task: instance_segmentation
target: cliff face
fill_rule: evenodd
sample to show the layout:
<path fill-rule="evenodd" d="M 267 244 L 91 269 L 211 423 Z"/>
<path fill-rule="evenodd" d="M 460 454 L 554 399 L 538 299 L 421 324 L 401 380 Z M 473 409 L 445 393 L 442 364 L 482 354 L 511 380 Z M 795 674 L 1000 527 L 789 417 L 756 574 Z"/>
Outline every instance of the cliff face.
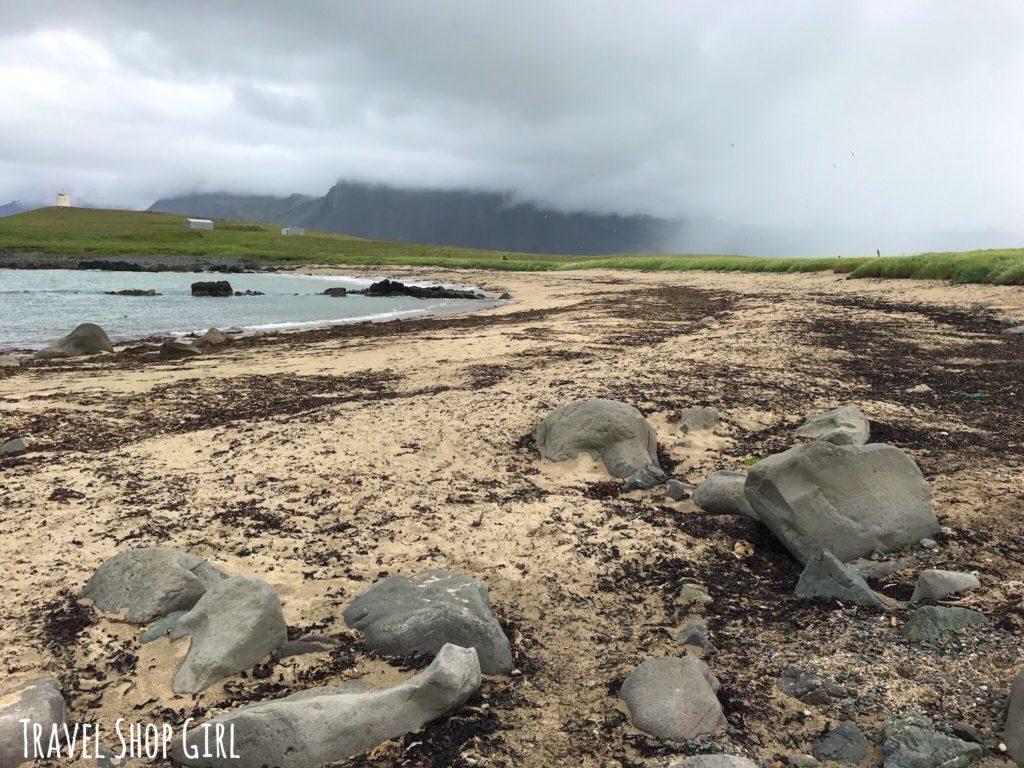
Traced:
<path fill-rule="evenodd" d="M 149 210 L 184 214 L 252 220 L 276 224 L 305 226 L 379 240 L 541 253 L 576 254 L 603 254 L 633 251 L 662 251 L 668 249 L 680 223 L 646 216 L 627 216 L 558 212 L 527 203 L 513 203 L 509 195 L 487 192 L 400 189 L 387 186 L 340 182 L 319 199 L 295 195 L 283 198 L 214 194 L 199 194 L 159 200 Z"/>

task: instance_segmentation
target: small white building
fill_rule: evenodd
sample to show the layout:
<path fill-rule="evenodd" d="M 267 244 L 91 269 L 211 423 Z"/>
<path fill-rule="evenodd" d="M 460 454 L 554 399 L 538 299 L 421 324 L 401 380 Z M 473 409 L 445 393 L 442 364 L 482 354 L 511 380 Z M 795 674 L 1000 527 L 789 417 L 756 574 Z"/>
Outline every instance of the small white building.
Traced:
<path fill-rule="evenodd" d="M 211 219 L 186 218 L 184 221 L 184 229 L 189 230 L 214 230 L 214 224 Z"/>
<path fill-rule="evenodd" d="M 59 192 L 56 196 L 56 207 L 71 207 L 70 197 L 68 193 L 63 192 Z"/>
<path fill-rule="evenodd" d="M 305 227 L 283 227 L 281 230 L 281 234 L 284 235 L 300 236 L 305 235 Z"/>

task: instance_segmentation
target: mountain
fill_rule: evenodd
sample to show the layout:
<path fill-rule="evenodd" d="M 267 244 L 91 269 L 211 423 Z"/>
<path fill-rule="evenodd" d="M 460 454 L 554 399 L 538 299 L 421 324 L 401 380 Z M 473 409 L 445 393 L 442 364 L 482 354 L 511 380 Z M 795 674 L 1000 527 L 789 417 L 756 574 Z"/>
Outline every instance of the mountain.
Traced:
<path fill-rule="evenodd" d="M 244 219 L 281 225 L 304 226 L 378 240 L 523 252 L 590 255 L 636 251 L 657 252 L 669 249 L 680 227 L 680 222 L 639 215 L 627 216 L 581 212 L 568 213 L 543 208 L 531 203 L 515 203 L 509 194 L 460 190 L 416 190 L 340 181 L 319 199 L 294 194 L 286 198 L 235 195 L 226 193 L 196 194 L 158 200 L 148 210 L 189 215 Z"/>
<path fill-rule="evenodd" d="M 44 203 L 27 203 L 16 200 L 0 206 L 0 217 L 4 217 L 11 216 L 28 211 L 46 207 L 50 204 Z"/>

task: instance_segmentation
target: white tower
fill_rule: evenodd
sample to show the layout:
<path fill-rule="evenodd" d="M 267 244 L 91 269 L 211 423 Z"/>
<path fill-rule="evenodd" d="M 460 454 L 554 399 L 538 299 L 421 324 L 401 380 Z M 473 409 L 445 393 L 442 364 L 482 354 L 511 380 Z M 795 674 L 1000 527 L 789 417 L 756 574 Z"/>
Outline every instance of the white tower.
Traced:
<path fill-rule="evenodd" d="M 70 198 L 69 194 L 63 192 L 59 192 L 56 196 L 56 207 L 71 207 Z"/>

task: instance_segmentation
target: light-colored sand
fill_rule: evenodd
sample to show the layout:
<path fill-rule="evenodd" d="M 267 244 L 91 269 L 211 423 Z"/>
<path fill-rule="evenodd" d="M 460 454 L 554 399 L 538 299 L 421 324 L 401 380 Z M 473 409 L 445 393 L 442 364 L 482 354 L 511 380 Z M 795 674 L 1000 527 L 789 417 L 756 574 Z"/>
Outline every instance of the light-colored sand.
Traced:
<path fill-rule="evenodd" d="M 0 466 L 0 560 L 5 568 L 0 646 L 6 688 L 45 672 L 64 678 L 73 714 L 111 727 L 117 717 L 163 722 L 190 712 L 352 677 L 383 685 L 412 675 L 366 655 L 340 619 L 345 604 L 380 576 L 441 567 L 473 574 L 485 583 L 520 655 L 513 677 L 492 679 L 462 722 L 500 726 L 460 745 L 462 765 L 663 765 L 667 757 L 692 752 L 646 740 L 626 723 L 614 691 L 635 664 L 652 655 L 679 653 L 671 632 L 688 614 L 674 599 L 680 583 L 704 583 L 717 602 L 706 610 L 720 651 L 708 661 L 722 680 L 734 735 L 720 734 L 717 744 L 765 761 L 808 749 L 811 737 L 851 712 L 870 733 L 892 711 L 910 706 L 991 732 L 999 718 L 987 705 L 1021 666 L 1022 549 L 1003 546 L 1024 524 L 1021 427 L 1006 424 L 1005 451 L 994 450 L 1002 432 L 939 383 L 950 370 L 967 379 L 982 353 L 1019 360 L 1023 348 L 967 312 L 973 302 L 997 299 L 1009 313 L 1024 317 L 1024 289 L 901 281 L 849 281 L 834 275 L 583 272 L 532 274 L 403 270 L 389 277 L 454 279 L 512 293 L 513 304 L 466 318 L 439 318 L 361 335 L 333 332 L 289 334 L 233 345 L 186 364 L 88 363 L 25 369 L 0 377 L 0 436 L 31 432 L 41 449 Z M 609 396 L 635 404 L 650 417 L 678 476 L 695 483 L 717 468 L 741 469 L 746 458 L 788 443 L 791 427 L 809 414 L 852 401 L 885 426 L 916 429 L 907 444 L 933 482 L 936 509 L 950 536 L 936 553 L 919 552 L 920 564 L 974 568 L 989 590 L 971 600 L 1003 624 L 957 651 L 917 652 L 899 640 L 897 619 L 804 605 L 788 596 L 798 570 L 756 524 L 701 516 L 689 500 L 674 504 L 649 493 L 607 499 L 609 478 L 588 458 L 555 466 L 539 460 L 526 437 L 547 411 L 572 399 Z M 76 593 L 101 561 L 124 548 L 158 544 L 195 552 L 231 572 L 264 577 L 279 591 L 290 626 L 345 637 L 355 659 L 323 678 L 299 678 L 331 661 L 325 656 L 285 660 L 261 680 L 234 678 L 195 699 L 171 695 L 168 682 L 185 647 L 165 640 L 139 648 L 131 625 L 103 620 L 83 630 L 72 648 L 41 647 L 63 589 Z M 784 698 L 771 687 L 781 667 L 796 661 L 862 677 L 844 680 L 862 703 L 811 707 Z M 676 410 L 694 404 L 714 405 L 725 417 L 714 435 L 696 435 L 685 448 L 671 418 Z M 915 400 L 874 378 L 880 366 L 926 371 L 933 364 L 935 395 Z M 397 744 L 376 752 L 373 765 L 429 765 L 434 733 L 404 753 Z M 951 438 L 983 434 L 989 443 L 964 447 Z M 912 589 L 912 571 L 891 578 L 896 590 Z M 716 330 L 700 328 L 696 321 L 714 312 L 722 323 Z M 1004 407 L 1002 389 L 978 407 Z M 857 329 L 882 328 L 875 340 Z"/>

